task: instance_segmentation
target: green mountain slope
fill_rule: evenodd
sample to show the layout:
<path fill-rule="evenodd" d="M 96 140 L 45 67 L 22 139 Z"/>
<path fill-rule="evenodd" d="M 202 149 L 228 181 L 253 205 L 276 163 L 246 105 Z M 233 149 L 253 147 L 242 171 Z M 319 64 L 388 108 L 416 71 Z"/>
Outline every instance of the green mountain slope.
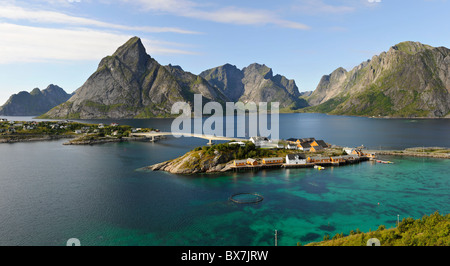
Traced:
<path fill-rule="evenodd" d="M 332 73 L 323 77 L 315 91 L 307 99 L 312 106 L 302 111 L 309 112 L 319 112 L 342 115 L 380 116 L 387 117 L 449 117 L 450 109 L 450 50 L 443 47 L 436 48 L 416 42 L 404 42 L 391 47 L 388 52 L 384 52 L 368 61 L 361 64 L 349 72 L 342 68 L 337 69 Z"/>

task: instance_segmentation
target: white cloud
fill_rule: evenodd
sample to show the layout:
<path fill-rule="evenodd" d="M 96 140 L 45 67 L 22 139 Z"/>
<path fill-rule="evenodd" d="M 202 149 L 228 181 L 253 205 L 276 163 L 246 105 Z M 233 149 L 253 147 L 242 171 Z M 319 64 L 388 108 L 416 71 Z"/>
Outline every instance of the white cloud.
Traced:
<path fill-rule="evenodd" d="M 296 4 L 294 5 L 293 9 L 297 11 L 299 11 L 306 14 L 342 14 L 354 12 L 357 8 L 355 6 L 343 5 L 333 5 L 325 3 L 323 0 L 298 0 Z"/>
<path fill-rule="evenodd" d="M 216 8 L 210 4 L 205 4 L 201 5 L 195 2 L 187 0 L 123 0 L 121 1 L 132 3 L 138 3 L 144 10 L 170 13 L 174 15 L 222 23 L 242 25 L 264 25 L 271 24 L 286 28 L 300 29 L 303 30 L 309 29 L 309 26 L 296 22 L 282 19 L 273 11 L 257 9 L 247 9 L 234 7 Z"/>
<path fill-rule="evenodd" d="M 0 56 L 0 64 L 20 62 L 39 62 L 57 60 L 71 60 L 75 61 L 84 60 L 99 60 L 105 56 L 113 53 L 117 48 L 128 40 L 132 36 L 124 34 L 119 34 L 111 33 L 89 29 L 60 29 L 25 26 L 7 23 L 0 23 Z M 152 55 L 171 54 L 192 54 L 192 52 L 181 50 L 177 48 L 170 48 L 170 46 L 178 46 L 168 42 L 158 41 L 143 39 L 143 42 L 146 47 L 148 53 Z"/>
<path fill-rule="evenodd" d="M 72 16 L 63 13 L 51 11 L 32 9 L 26 9 L 18 6 L 10 5 L 0 5 L 0 18 L 12 20 L 24 20 L 37 23 L 48 23 L 81 26 L 90 26 L 109 29 L 119 30 L 136 31 L 150 33 L 170 32 L 184 34 L 198 34 L 198 32 L 191 31 L 177 28 L 169 27 L 134 26 L 129 26 L 110 23 L 103 22 L 98 20 L 80 17 Z"/>

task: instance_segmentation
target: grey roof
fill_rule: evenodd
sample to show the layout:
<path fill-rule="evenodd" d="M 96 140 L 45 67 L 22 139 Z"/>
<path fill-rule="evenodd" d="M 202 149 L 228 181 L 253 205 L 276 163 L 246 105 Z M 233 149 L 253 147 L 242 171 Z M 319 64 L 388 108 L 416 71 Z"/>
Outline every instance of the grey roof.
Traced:
<path fill-rule="evenodd" d="M 265 161 L 272 160 L 281 160 L 285 159 L 280 157 L 276 157 L 274 158 L 264 158 Z"/>
<path fill-rule="evenodd" d="M 311 147 L 311 143 L 307 142 L 302 143 L 300 145 L 304 148 L 310 148 Z"/>
<path fill-rule="evenodd" d="M 324 142 L 326 141 L 320 140 L 316 140 L 316 143 L 320 146 L 324 147 L 325 148 L 329 146 Z"/>
<path fill-rule="evenodd" d="M 306 155 L 304 154 L 288 154 L 287 156 L 289 160 L 305 159 L 306 159 Z"/>
<path fill-rule="evenodd" d="M 343 157 L 345 159 L 358 157 L 358 155 L 343 155 L 340 157 Z"/>
<path fill-rule="evenodd" d="M 331 158 L 327 157 L 324 157 L 317 156 L 313 157 L 310 157 L 312 161 L 313 160 L 321 160 L 325 159 L 329 160 Z"/>
<path fill-rule="evenodd" d="M 315 151 L 316 150 L 320 150 L 325 149 L 321 146 L 314 146 Z"/>

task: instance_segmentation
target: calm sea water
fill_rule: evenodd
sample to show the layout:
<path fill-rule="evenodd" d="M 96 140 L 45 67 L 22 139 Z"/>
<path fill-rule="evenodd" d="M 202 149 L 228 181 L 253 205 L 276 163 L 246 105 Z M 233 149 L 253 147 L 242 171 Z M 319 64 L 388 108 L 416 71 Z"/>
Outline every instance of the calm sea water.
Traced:
<path fill-rule="evenodd" d="M 206 140 L 170 138 L 157 143 L 126 143 L 91 146 L 63 146 L 62 141 L 7 144 L 0 145 L 0 245 L 64 245 L 69 238 L 79 238 L 82 245 L 232 245 L 274 245 L 274 229 L 279 231 L 278 244 L 287 246 L 321 240 L 325 234 L 347 233 L 358 228 L 363 231 L 374 230 L 382 224 L 389 228 L 395 226 L 397 216 L 418 218 L 436 212 L 450 213 L 450 160 L 384 156 L 386 160 L 395 161 L 393 165 L 374 164 L 370 162 L 320 171 L 312 169 L 297 169 L 211 175 L 179 176 L 166 173 L 141 171 L 142 167 L 174 158 L 200 145 L 204 145 Z M 365 145 L 372 148 L 401 148 L 427 146 L 450 146 L 450 122 L 446 120 L 385 120 L 312 114 L 288 114 L 280 116 L 281 138 L 314 136 L 331 143 L 346 146 Z M 237 205 L 228 201 L 229 196 L 240 192 L 258 192 L 264 196 L 264 201 L 257 205 Z M 118 123 L 141 127 L 152 127 L 170 131 L 171 119 L 152 119 L 148 120 L 123 120 Z M 30 118 L 15 118 L 12 120 L 29 120 Z M 112 122 L 107 120 L 93 122 Z"/>

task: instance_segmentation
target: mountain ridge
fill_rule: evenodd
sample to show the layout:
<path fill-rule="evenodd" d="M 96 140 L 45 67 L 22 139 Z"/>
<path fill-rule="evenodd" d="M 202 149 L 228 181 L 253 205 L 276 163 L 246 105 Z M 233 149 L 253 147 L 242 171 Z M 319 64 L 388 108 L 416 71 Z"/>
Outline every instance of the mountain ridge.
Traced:
<path fill-rule="evenodd" d="M 47 88 L 41 91 L 39 88 L 35 88 L 30 92 L 22 91 L 18 93 L 11 96 L 3 106 L 0 106 L 0 115 L 11 116 L 31 116 L 40 115 L 48 111 L 54 107 L 68 100 L 71 96 L 71 94 L 66 93 L 62 88 L 56 85 L 50 84 Z"/>
<path fill-rule="evenodd" d="M 312 107 L 306 108 L 304 112 L 319 112 L 340 115 L 372 116 L 383 117 L 426 117 L 430 118 L 449 117 L 450 111 L 450 50 L 444 47 L 434 47 L 416 42 L 403 42 L 393 46 L 386 52 L 374 56 L 369 60 L 363 62 L 349 71 L 339 68 L 328 75 L 324 75 L 312 95 L 306 98 Z"/>
<path fill-rule="evenodd" d="M 41 118 L 85 119 L 106 118 L 139 118 L 166 117 L 170 116 L 173 104 L 177 102 L 187 102 L 193 108 L 194 94 L 202 94 L 204 104 L 212 101 L 224 104 L 231 101 L 235 102 L 239 99 L 244 101 L 265 102 L 281 101 L 281 108 L 299 108 L 307 105 L 305 100 L 301 99 L 295 82 L 280 75 L 273 76 L 272 69 L 264 65 L 252 64 L 241 70 L 230 64 L 223 65 L 223 69 L 215 68 L 216 74 L 222 78 L 214 80 L 202 74 L 198 75 L 185 71 L 179 66 L 168 65 L 164 66 L 160 64 L 147 53 L 139 37 L 133 37 L 117 49 L 112 55 L 104 57 L 100 62 L 97 69 L 68 101 L 58 106 L 41 116 Z"/>
<path fill-rule="evenodd" d="M 273 70 L 264 64 L 253 63 L 241 70 L 235 66 L 227 63 L 227 64 L 214 68 L 203 71 L 200 75 L 213 85 L 217 87 L 233 101 L 250 102 L 279 102 L 281 108 L 290 109 L 297 109 L 308 106 L 306 101 L 300 98 L 301 95 L 295 81 L 278 74 L 274 76 Z"/>
<path fill-rule="evenodd" d="M 86 119 L 105 118 L 136 118 L 167 117 L 171 112 L 171 107 L 175 102 L 186 101 L 193 105 L 193 95 L 197 93 L 202 94 L 205 101 L 214 101 L 223 102 L 227 100 L 220 92 L 205 81 L 193 74 L 170 66 L 162 66 L 147 53 L 139 37 L 133 37 L 123 45 L 119 47 L 113 55 L 103 58 L 100 62 L 98 68 L 67 102 L 54 108 L 42 116 L 42 118 L 82 118 Z"/>

